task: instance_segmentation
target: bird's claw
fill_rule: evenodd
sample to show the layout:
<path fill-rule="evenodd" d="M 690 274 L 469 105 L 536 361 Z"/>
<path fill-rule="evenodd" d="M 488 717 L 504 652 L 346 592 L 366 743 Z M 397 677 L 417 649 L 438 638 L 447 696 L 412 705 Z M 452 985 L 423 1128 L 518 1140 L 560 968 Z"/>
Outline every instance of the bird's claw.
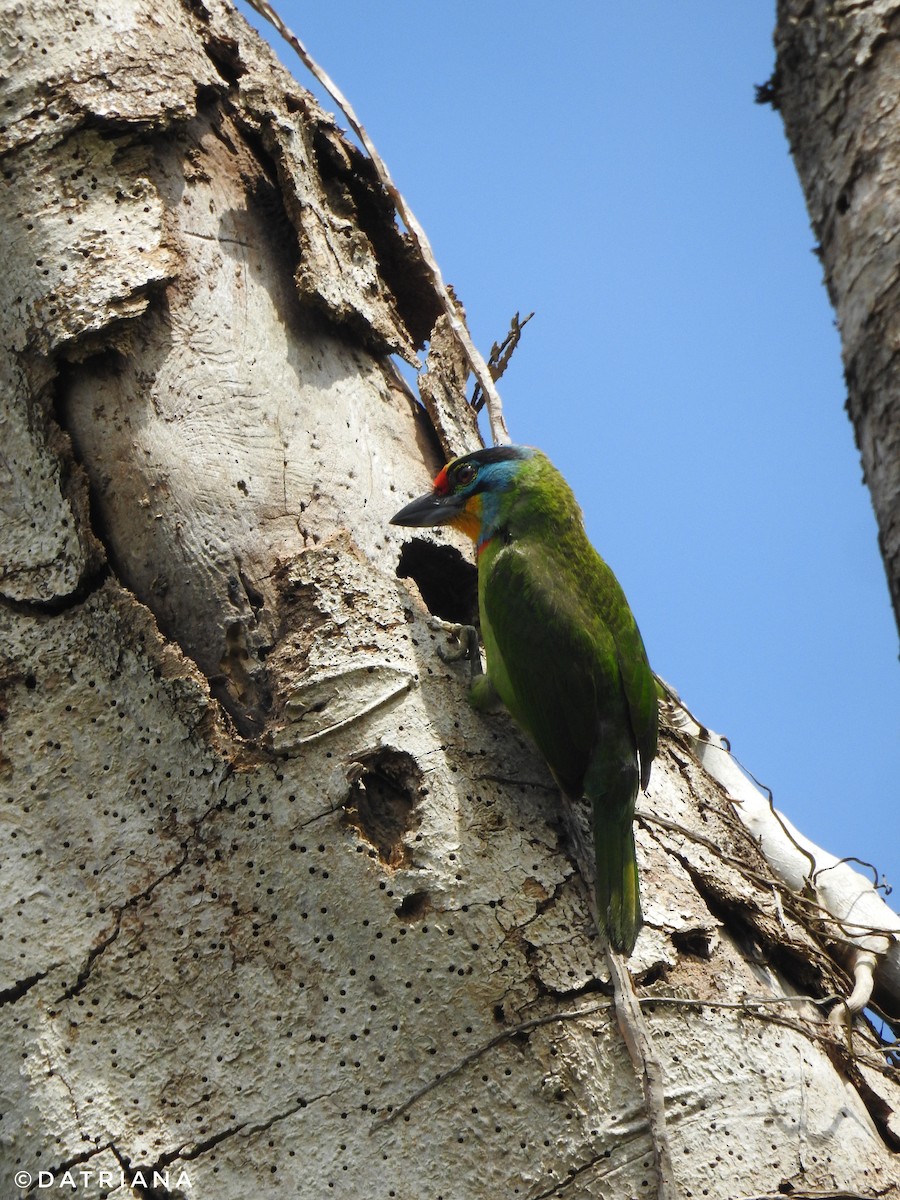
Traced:
<path fill-rule="evenodd" d="M 479 634 L 473 625 L 446 622 L 434 618 L 430 623 L 432 628 L 443 633 L 456 640 L 457 646 L 453 649 L 438 645 L 437 652 L 443 662 L 452 663 L 465 659 L 469 660 L 472 676 L 480 675 L 482 671 Z"/>

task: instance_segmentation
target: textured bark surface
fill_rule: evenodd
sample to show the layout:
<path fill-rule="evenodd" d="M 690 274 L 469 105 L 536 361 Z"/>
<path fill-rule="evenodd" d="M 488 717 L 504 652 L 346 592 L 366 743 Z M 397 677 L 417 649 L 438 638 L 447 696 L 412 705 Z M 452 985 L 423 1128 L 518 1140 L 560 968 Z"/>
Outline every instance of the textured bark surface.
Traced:
<path fill-rule="evenodd" d="M 841 333 L 849 411 L 878 522 L 880 543 L 897 620 L 900 625 L 900 294 L 900 39 L 900 5 L 893 0 L 827 3 L 823 0 L 779 0 L 776 39 L 777 61 L 769 98 L 780 108 L 818 242 L 828 288 Z"/>
<path fill-rule="evenodd" d="M 471 412 L 459 401 L 460 358 L 438 323 L 417 403 L 400 381 L 390 355 L 421 356 L 439 308 L 366 163 L 224 2 L 8 4 L 3 14 L 2 369 L 0 464 L 0 821 L 3 873 L 0 918 L 0 1194 L 27 1195 L 44 1170 L 58 1189 L 67 1169 L 83 1195 L 236 1197 L 623 1197 L 655 1194 L 652 1146 L 640 1087 L 616 1024 L 585 885 L 562 834 L 558 798 L 543 764 L 503 715 L 481 718 L 466 706 L 466 669 L 442 663 L 429 612 L 453 621 L 472 617 L 474 568 L 451 537 L 405 537 L 386 521 L 427 483 L 443 453 L 478 443 Z M 728 799 L 676 733 L 667 732 L 636 830 L 647 921 L 631 965 L 662 1069 L 679 1194 L 720 1198 L 844 1188 L 864 1196 L 900 1192 L 900 1086 L 869 1028 L 858 1021 L 851 1046 L 816 1000 L 849 991 L 833 929 L 775 881 Z"/>

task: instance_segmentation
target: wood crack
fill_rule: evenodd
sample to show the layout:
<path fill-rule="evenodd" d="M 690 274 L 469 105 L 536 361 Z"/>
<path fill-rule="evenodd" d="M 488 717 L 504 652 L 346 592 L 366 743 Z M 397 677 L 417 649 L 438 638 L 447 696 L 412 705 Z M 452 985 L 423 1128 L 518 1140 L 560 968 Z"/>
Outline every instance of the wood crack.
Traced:
<path fill-rule="evenodd" d="M 168 879 L 178 874 L 186 864 L 189 854 L 189 844 L 184 842 L 182 856 L 177 863 L 139 892 L 130 897 L 115 909 L 113 929 L 90 949 L 74 983 L 57 999 L 56 1004 L 71 999 L 83 990 L 91 976 L 95 962 L 120 936 L 123 917 L 128 910 L 149 899 L 158 886 Z"/>

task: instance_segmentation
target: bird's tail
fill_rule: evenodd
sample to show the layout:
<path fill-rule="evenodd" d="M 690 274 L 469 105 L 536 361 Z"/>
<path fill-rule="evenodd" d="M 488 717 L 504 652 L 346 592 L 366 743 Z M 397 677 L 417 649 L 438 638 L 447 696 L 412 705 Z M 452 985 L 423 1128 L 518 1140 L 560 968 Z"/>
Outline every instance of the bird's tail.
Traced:
<path fill-rule="evenodd" d="M 643 920 L 640 901 L 638 872 L 631 812 L 613 811 L 603 797 L 593 802 L 594 841 L 596 862 L 596 896 L 599 926 L 615 950 L 627 955 L 632 951 Z"/>
<path fill-rule="evenodd" d="M 614 950 L 627 955 L 633 950 L 642 922 L 633 822 L 636 800 L 640 784 L 638 762 L 630 736 L 616 738 L 614 729 L 602 729 L 584 780 L 585 795 L 591 799 L 596 869 L 595 885 L 598 925 Z"/>

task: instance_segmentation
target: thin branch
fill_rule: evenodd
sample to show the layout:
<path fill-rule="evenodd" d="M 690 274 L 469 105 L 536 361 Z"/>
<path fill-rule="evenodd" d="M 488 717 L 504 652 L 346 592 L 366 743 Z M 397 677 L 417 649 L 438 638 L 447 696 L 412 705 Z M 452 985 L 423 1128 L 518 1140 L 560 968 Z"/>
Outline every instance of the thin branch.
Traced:
<path fill-rule="evenodd" d="M 664 708 L 672 726 L 689 741 L 691 751 L 703 769 L 719 784 L 734 807 L 734 811 L 775 874 L 789 889 L 797 904 L 812 908 L 808 897 L 803 895 L 796 878 L 801 877 L 804 887 L 822 896 L 822 903 L 814 905 L 825 917 L 823 933 L 830 941 L 850 946 L 858 957 L 858 951 L 875 952 L 880 960 L 896 948 L 899 932 L 897 916 L 877 893 L 878 871 L 868 863 L 875 881 L 871 884 L 846 864 L 859 859 L 838 860 L 794 830 L 789 821 L 775 807 L 771 789 L 764 788 L 733 754 L 727 741 L 699 724 L 683 705 L 674 690 L 659 680 L 664 692 Z M 766 845 L 777 841 L 772 826 L 776 827 L 784 844 L 809 866 L 805 869 L 797 862 L 786 864 L 782 860 L 783 846 Z M 873 900 L 877 903 L 879 920 L 851 920 L 848 914 L 862 907 L 868 914 L 873 911 Z M 824 882 L 828 873 L 847 865 L 846 873 L 833 882 Z M 858 979 L 860 986 L 854 997 L 855 1004 L 862 995 L 863 982 Z M 767 828 L 763 827 L 762 814 L 767 809 Z M 719 750 L 724 760 L 708 752 Z M 844 936 L 833 934 L 836 925 Z"/>
<path fill-rule="evenodd" d="M 608 1012 L 616 1001 L 605 1000 L 577 1009 L 551 1013 L 508 1027 L 463 1056 L 458 1062 L 420 1087 L 398 1106 L 394 1107 L 374 1122 L 370 1130 L 370 1136 L 403 1116 L 424 1096 L 455 1077 L 489 1051 L 509 1040 L 549 1024 L 579 1020 L 601 1012 Z M 740 1001 L 721 1001 L 655 994 L 639 997 L 634 993 L 632 984 L 631 992 L 638 1006 L 653 1006 L 660 1005 L 696 1009 L 722 1009 L 737 1010 L 760 1019 L 766 1019 L 807 1035 L 820 1038 L 816 1031 L 779 1018 L 776 1013 L 767 1017 L 759 1010 L 775 1006 L 805 1003 L 820 1007 L 838 1000 L 838 996 L 817 997 L 805 994 L 777 997 L 746 997 Z M 639 1012 L 640 1024 L 644 1025 L 642 1016 Z"/>
<path fill-rule="evenodd" d="M 639 998 L 639 1003 L 649 1005 L 660 1004 L 701 1009 L 734 1009 L 753 1015 L 758 1008 L 784 1004 L 808 1003 L 818 1007 L 838 1001 L 842 998 L 835 994 L 819 997 L 803 994 L 789 996 L 770 997 L 757 997 L 746 996 L 741 1001 L 723 1001 L 661 995 L 652 995 Z"/>
<path fill-rule="evenodd" d="M 493 343 L 488 363 L 488 368 L 494 381 L 502 377 L 520 340 L 524 326 L 534 317 L 534 312 L 529 313 L 524 319 L 520 319 L 520 315 L 517 311 L 511 320 L 510 329 L 502 343 Z M 478 413 L 484 405 L 484 397 L 480 384 L 476 384 L 470 403 L 471 407 Z"/>
<path fill-rule="evenodd" d="M 832 1021 L 814 1021 L 802 1015 L 792 1019 L 777 1012 L 766 1012 L 765 1009 L 786 1004 L 807 1003 L 821 1007 L 841 998 L 833 994 L 822 998 L 804 995 L 764 998 L 745 997 L 742 1001 L 733 1002 L 658 995 L 639 998 L 641 1004 L 674 1006 L 697 1009 L 728 1009 L 741 1011 L 747 1017 L 767 1022 L 800 1034 L 826 1048 L 842 1044 Z M 887 1078 L 897 1079 L 897 1064 L 883 1062 L 883 1056 L 895 1054 L 897 1049 L 881 1041 L 869 1023 L 857 1021 L 852 1028 L 855 1039 L 866 1043 L 872 1053 L 865 1053 L 856 1048 L 853 1057 L 855 1062 L 863 1063 Z"/>
<path fill-rule="evenodd" d="M 838 919 L 826 908 L 811 896 L 796 892 L 782 880 L 775 876 L 767 876 L 749 867 L 741 860 L 724 852 L 720 846 L 707 837 L 676 822 L 639 810 L 635 816 L 646 826 L 655 825 L 666 830 L 682 834 L 689 840 L 710 850 L 720 861 L 733 867 L 746 879 L 773 893 L 780 904 L 782 898 L 787 901 L 793 916 L 807 932 L 826 939 L 831 945 L 844 947 L 854 961 L 848 966 L 841 967 L 828 955 L 832 967 L 859 981 L 861 975 L 856 972 L 857 958 L 863 953 L 854 937 L 884 934 L 880 928 L 843 919 L 839 923 L 846 937 L 834 927 Z M 862 982 L 858 991 L 854 986 L 854 1011 L 858 1011 L 855 1006 L 863 995 Z M 751 838 L 749 831 L 741 822 L 739 827 Z M 869 1000 L 864 998 L 860 1008 L 868 1007 Z"/>
<path fill-rule="evenodd" d="M 619 1026 L 635 1071 L 641 1083 L 651 1139 L 653 1144 L 657 1174 L 657 1200 L 676 1200 L 675 1178 L 666 1124 L 665 1101 L 662 1070 L 654 1049 L 647 1026 L 640 1009 L 640 1002 L 624 957 L 608 945 L 606 956 L 614 991 L 614 1004 Z"/>
<path fill-rule="evenodd" d="M 304 65 L 337 104 L 368 154 L 381 184 L 394 203 L 397 212 L 407 229 L 420 254 L 439 297 L 451 330 L 465 353 L 473 373 L 485 396 L 493 444 L 508 444 L 511 440 L 503 414 L 501 400 L 486 362 L 474 343 L 459 309 L 445 283 L 425 232 L 394 183 L 386 165 L 346 97 L 326 72 L 313 59 L 302 42 L 285 24 L 267 0 L 248 0 L 249 4 L 270 23 L 299 56 Z"/>
<path fill-rule="evenodd" d="M 609 1008 L 609 1002 L 590 1005 L 581 1009 L 544 1015 L 505 1029 L 472 1051 L 465 1055 L 454 1065 L 424 1085 L 411 1095 L 400 1105 L 375 1122 L 370 1131 L 371 1134 L 403 1115 L 420 1099 L 434 1089 L 457 1075 L 480 1057 L 495 1047 L 512 1038 L 537 1028 L 551 1023 L 577 1019 Z"/>
<path fill-rule="evenodd" d="M 849 855 L 839 859 L 834 863 L 817 868 L 813 876 L 814 882 L 821 875 L 842 865 L 854 863 L 871 871 L 873 877 L 872 882 L 875 890 L 883 890 L 886 896 L 891 894 L 893 889 L 883 873 L 879 876 L 878 868 L 873 864 L 854 855 Z"/>
<path fill-rule="evenodd" d="M 764 888 L 780 892 L 786 897 L 799 902 L 802 898 L 780 880 L 763 874 L 746 865 L 744 861 L 734 856 L 726 854 L 719 845 L 711 839 L 679 823 L 639 809 L 635 815 L 639 821 L 646 825 L 654 825 L 671 832 L 679 833 L 689 840 L 708 849 L 722 862 L 732 866 L 747 879 L 757 883 Z M 815 902 L 806 900 L 809 905 Z"/>
<path fill-rule="evenodd" d="M 849 950 L 860 949 L 855 938 L 867 935 L 894 936 L 893 931 L 865 922 L 837 916 L 824 905 L 810 896 L 794 890 L 790 885 L 776 875 L 768 876 L 747 866 L 742 860 L 723 852 L 721 846 L 703 835 L 681 824 L 639 809 L 635 815 L 642 823 L 656 825 L 664 829 L 681 834 L 689 840 L 710 850 L 719 860 L 732 866 L 748 879 L 787 898 L 795 908 L 804 910 L 803 914 L 808 921 L 815 921 L 832 943 L 845 946 Z M 818 876 L 845 862 L 853 861 L 872 866 L 852 856 L 838 862 L 815 868 L 815 874 L 807 877 L 812 886 Z M 789 830 L 785 828 L 778 810 L 773 808 L 773 813 L 789 839 L 806 858 L 812 858 L 806 848 L 798 845 Z M 750 840 L 753 846 L 762 853 L 759 841 L 739 818 L 738 827 Z M 729 796 L 725 797 L 733 807 L 741 802 Z M 834 929 L 836 924 L 848 935 L 843 936 Z M 769 792 L 768 800 L 771 808 L 772 800 Z M 715 742 L 705 742 L 715 747 Z"/>

